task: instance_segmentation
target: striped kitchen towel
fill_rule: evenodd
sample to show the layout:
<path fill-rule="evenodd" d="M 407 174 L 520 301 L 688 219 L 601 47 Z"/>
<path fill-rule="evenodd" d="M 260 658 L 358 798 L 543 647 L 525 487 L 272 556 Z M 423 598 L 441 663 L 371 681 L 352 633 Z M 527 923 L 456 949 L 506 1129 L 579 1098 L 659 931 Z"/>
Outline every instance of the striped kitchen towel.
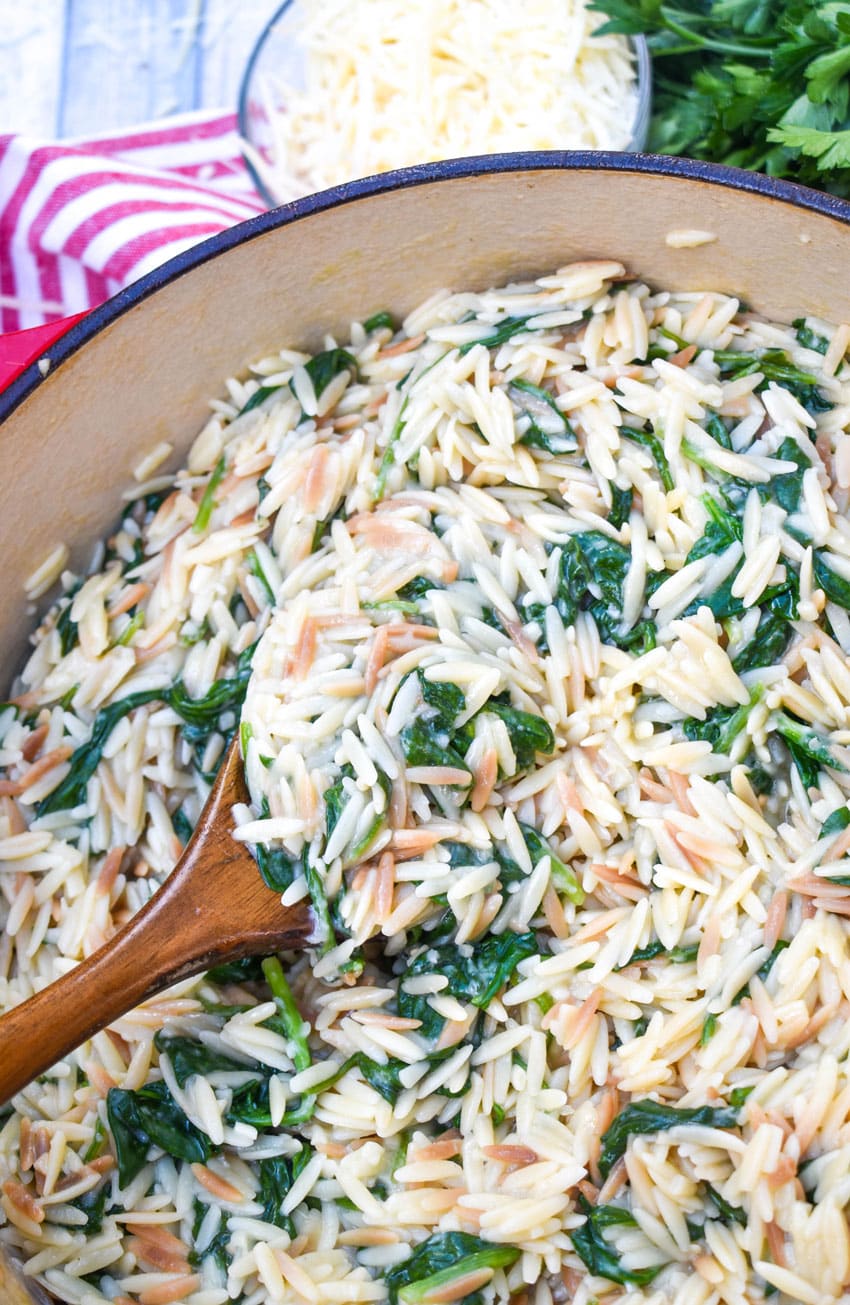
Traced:
<path fill-rule="evenodd" d="M 161 263 L 208 236 L 264 210 L 243 161 L 234 114 L 204 110 L 87 141 L 40 142 L 21 136 L 0 136 L 0 332 L 13 331 L 39 325 L 94 306 Z"/>

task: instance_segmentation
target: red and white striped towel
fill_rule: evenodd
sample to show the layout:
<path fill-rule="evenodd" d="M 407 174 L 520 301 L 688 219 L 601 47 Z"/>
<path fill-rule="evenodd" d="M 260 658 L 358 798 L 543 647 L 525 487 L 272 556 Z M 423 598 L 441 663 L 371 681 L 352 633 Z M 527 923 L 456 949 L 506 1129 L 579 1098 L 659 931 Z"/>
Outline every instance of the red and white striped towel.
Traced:
<path fill-rule="evenodd" d="M 264 210 L 244 163 L 234 114 L 203 111 L 87 141 L 40 142 L 21 136 L 0 136 L 0 331 L 13 331 L 45 323 L 94 306 L 156 266 L 208 236 Z"/>

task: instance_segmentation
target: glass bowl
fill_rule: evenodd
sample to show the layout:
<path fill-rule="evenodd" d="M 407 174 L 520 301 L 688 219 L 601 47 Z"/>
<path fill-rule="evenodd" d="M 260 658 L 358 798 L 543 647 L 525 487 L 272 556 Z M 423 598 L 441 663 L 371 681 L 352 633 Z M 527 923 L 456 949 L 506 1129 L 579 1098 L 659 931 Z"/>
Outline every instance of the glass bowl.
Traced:
<path fill-rule="evenodd" d="M 300 56 L 299 35 L 306 5 L 298 0 L 283 0 L 262 31 L 247 62 L 240 89 L 238 105 L 239 130 L 243 141 L 245 161 L 260 194 L 270 208 L 296 197 L 296 193 L 284 195 L 274 192 L 270 170 L 275 154 L 275 110 L 280 111 L 274 97 L 274 85 L 282 80 L 299 89 L 305 88 L 304 61 Z M 648 46 L 644 36 L 627 37 L 634 53 L 637 87 L 637 103 L 631 136 L 624 152 L 640 152 L 645 147 L 651 113 L 652 79 L 651 60 Z"/>

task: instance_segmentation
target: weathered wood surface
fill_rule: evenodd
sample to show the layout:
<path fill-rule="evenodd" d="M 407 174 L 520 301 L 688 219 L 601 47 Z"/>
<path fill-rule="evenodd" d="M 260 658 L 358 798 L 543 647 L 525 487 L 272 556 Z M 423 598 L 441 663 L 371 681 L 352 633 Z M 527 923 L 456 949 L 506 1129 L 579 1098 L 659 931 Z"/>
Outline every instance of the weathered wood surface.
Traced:
<path fill-rule="evenodd" d="M 255 40 L 277 5 L 276 0 L 2 0 L 0 31 L 0 132 L 22 132 L 47 139 L 92 136 L 191 109 L 235 107 L 243 69 Z"/>

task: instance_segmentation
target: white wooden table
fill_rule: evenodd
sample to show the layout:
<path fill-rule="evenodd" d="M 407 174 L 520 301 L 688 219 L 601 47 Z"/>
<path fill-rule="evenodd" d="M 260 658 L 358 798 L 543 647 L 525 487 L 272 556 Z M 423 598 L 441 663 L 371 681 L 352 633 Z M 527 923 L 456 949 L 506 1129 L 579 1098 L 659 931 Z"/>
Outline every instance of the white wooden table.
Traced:
<path fill-rule="evenodd" d="M 0 0 L 0 133 L 21 132 L 47 139 L 90 136 L 196 108 L 235 108 L 242 72 L 255 40 L 280 0 Z"/>

